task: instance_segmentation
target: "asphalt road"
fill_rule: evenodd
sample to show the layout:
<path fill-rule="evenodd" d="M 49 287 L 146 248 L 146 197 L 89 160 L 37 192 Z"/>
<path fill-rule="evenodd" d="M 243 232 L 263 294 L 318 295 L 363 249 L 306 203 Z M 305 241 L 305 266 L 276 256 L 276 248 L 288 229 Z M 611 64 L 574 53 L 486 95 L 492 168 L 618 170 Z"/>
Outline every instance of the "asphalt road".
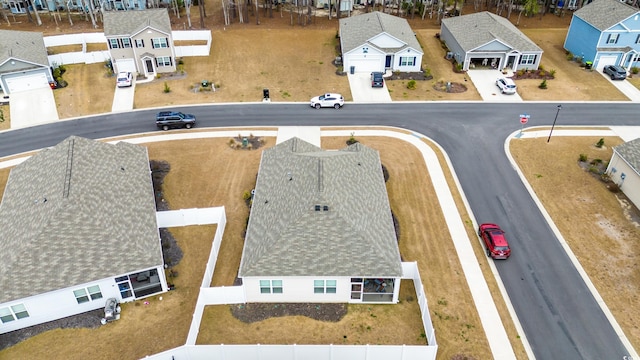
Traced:
<path fill-rule="evenodd" d="M 442 103 L 348 104 L 342 109 L 312 109 L 306 104 L 268 104 L 217 105 L 197 107 L 183 107 L 182 111 L 196 114 L 199 127 L 246 126 L 274 126 L 387 125 L 405 128 L 424 134 L 439 143 L 449 155 L 469 203 L 478 222 L 497 222 L 508 232 L 513 254 L 509 260 L 495 263 L 537 359 L 621 359 L 627 352 L 536 206 L 504 153 L 504 141 L 510 133 L 520 129 L 519 114 L 526 113 L 532 115 L 527 126 L 551 125 L 556 114 L 558 103 L 522 103 L 514 104 L 482 103 Z M 71 134 L 92 138 L 100 138 L 133 133 L 156 131 L 154 120 L 155 111 L 146 110 L 129 113 L 111 114 L 0 133 L 0 157 L 54 145 Z M 556 125 L 639 125 L 640 104 L 624 103 L 564 103 Z"/>

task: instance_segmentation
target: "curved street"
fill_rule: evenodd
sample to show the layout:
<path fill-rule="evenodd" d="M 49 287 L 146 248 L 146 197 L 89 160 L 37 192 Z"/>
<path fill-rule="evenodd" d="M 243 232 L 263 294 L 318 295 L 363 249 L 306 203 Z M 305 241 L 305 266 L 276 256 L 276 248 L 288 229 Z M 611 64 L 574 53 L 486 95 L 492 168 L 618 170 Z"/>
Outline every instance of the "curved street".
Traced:
<path fill-rule="evenodd" d="M 315 110 L 305 104 L 237 104 L 182 107 L 182 111 L 196 114 L 199 128 L 235 126 L 259 127 L 276 126 L 353 126 L 384 125 L 405 128 L 422 134 L 436 141 L 448 154 L 477 222 L 499 222 L 510 235 L 510 241 L 516 250 L 509 261 L 496 262 L 496 266 L 535 355 L 539 359 L 622 359 L 628 352 L 569 259 L 558 240 L 508 160 L 504 150 L 504 140 L 513 132 L 520 129 L 519 114 L 531 114 L 528 126 L 550 125 L 558 114 L 556 126 L 575 125 L 603 126 L 618 125 L 640 125 L 637 119 L 640 105 L 629 103 L 562 103 L 562 111 L 557 113 L 557 103 L 439 103 L 349 104 L 339 111 L 331 109 Z M 156 110 L 145 110 L 126 113 L 110 114 L 66 121 L 0 133 L 0 157 L 55 145 L 71 134 L 95 139 L 135 133 L 157 131 L 153 120 Z"/>

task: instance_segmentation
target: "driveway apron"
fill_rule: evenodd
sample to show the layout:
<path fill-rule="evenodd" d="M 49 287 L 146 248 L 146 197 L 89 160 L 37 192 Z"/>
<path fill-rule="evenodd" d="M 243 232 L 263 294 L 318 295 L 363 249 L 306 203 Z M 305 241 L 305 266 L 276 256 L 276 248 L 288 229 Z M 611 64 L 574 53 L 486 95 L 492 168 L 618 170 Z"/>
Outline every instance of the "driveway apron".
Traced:
<path fill-rule="evenodd" d="M 136 81 L 134 76 L 132 81 L 132 85 L 129 87 L 116 87 L 116 88 L 112 105 L 112 112 L 116 112 L 129 111 L 133 109 L 134 96 L 135 90 L 135 85 Z"/>
<path fill-rule="evenodd" d="M 606 79 L 612 83 L 615 87 L 632 101 L 636 102 L 640 102 L 640 90 L 633 85 L 627 80 L 611 80 L 610 76 L 605 74 L 600 70 L 598 70 Z"/>

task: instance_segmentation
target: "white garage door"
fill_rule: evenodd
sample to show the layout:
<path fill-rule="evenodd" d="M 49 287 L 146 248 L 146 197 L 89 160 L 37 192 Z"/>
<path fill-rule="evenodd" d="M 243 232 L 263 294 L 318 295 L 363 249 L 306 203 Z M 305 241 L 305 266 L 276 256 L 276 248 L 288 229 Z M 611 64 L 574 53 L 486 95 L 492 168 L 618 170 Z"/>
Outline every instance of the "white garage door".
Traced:
<path fill-rule="evenodd" d="M 607 65 L 615 65 L 617 61 L 618 56 L 601 56 L 599 59 L 597 67 L 598 70 L 602 71 L 603 67 Z"/>
<path fill-rule="evenodd" d="M 13 76 L 5 78 L 7 86 L 9 93 L 14 93 L 49 87 L 49 83 L 45 73 L 38 73 L 20 76 Z"/>
<path fill-rule="evenodd" d="M 350 61 L 350 66 L 355 66 L 355 72 L 364 72 L 369 73 L 375 71 L 384 71 L 381 60 L 377 59 L 358 59 Z M 350 67 L 349 69 L 345 68 L 344 71 L 350 72 Z"/>
<path fill-rule="evenodd" d="M 128 72 L 137 73 L 137 71 L 134 59 L 119 59 L 117 60 L 116 61 L 116 67 L 115 71 L 118 72 Z"/>

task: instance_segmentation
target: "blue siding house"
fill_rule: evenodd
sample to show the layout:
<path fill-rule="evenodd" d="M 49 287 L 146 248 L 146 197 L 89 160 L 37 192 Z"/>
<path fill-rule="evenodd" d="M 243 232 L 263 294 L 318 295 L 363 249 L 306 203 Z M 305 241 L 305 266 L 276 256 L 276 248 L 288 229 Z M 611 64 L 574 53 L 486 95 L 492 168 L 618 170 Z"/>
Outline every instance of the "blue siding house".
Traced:
<path fill-rule="evenodd" d="M 592 61 L 594 67 L 600 70 L 607 65 L 620 65 L 628 69 L 632 67 L 640 67 L 640 9 L 628 5 L 617 0 L 595 0 L 574 13 L 571 22 L 565 41 L 564 48 L 576 56 L 582 57 L 583 61 Z"/>

